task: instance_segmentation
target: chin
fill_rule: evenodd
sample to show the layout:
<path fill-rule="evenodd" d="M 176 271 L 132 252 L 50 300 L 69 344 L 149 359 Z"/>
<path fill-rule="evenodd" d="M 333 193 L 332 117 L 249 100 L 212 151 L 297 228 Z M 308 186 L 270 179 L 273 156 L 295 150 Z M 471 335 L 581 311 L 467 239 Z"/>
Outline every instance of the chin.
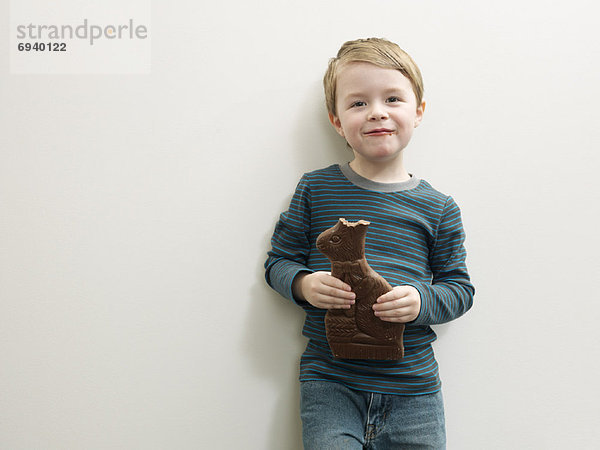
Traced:
<path fill-rule="evenodd" d="M 392 161 L 396 159 L 401 156 L 403 148 L 399 148 L 395 146 L 391 148 L 389 147 L 384 147 L 367 149 L 363 149 L 359 151 L 354 150 L 355 155 L 372 162 L 385 162 Z"/>
<path fill-rule="evenodd" d="M 384 161 L 388 161 L 393 160 L 400 156 L 401 154 L 401 149 L 400 151 L 396 150 L 392 151 L 384 151 L 378 152 L 373 154 L 373 158 L 379 160 Z"/>

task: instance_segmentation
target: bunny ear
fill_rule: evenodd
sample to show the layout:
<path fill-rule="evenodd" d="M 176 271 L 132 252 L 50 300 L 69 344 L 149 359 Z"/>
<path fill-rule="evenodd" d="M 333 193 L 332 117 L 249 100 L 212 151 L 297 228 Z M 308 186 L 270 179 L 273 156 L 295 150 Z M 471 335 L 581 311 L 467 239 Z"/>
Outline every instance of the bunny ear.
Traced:
<path fill-rule="evenodd" d="M 365 220 L 360 220 L 356 222 L 350 222 L 343 218 L 339 218 L 339 223 L 342 224 L 347 227 L 367 226 L 370 225 L 370 222 Z"/>
<path fill-rule="evenodd" d="M 344 218 L 340 218 L 338 222 L 338 225 L 340 225 L 344 227 L 348 227 L 352 226 L 352 223 L 348 221 Z"/>

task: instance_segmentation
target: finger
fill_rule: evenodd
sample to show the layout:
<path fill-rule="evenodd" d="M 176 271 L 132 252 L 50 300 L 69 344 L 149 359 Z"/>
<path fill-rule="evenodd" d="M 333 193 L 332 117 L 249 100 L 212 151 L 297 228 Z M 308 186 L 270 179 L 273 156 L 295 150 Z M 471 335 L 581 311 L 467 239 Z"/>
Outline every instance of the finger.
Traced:
<path fill-rule="evenodd" d="M 338 289 L 340 288 L 333 287 L 326 285 L 322 285 L 318 290 L 319 294 L 329 297 L 334 298 L 345 300 L 354 300 L 356 296 L 354 292 Z"/>
<path fill-rule="evenodd" d="M 394 309 L 375 311 L 374 314 L 378 317 L 382 318 L 383 317 L 402 317 L 408 315 L 410 315 L 412 311 L 408 308 L 394 308 Z"/>
<path fill-rule="evenodd" d="M 319 300 L 321 307 L 327 309 L 348 309 L 354 304 L 354 300 L 346 300 L 335 297 L 321 297 Z"/>
<path fill-rule="evenodd" d="M 351 291 L 351 286 L 345 283 L 341 280 L 330 275 L 329 276 L 324 278 L 323 280 L 323 284 L 345 291 Z"/>
<path fill-rule="evenodd" d="M 409 308 L 402 308 L 400 309 L 396 309 L 384 311 L 375 311 L 374 315 L 382 320 L 389 321 L 393 321 L 406 322 L 413 319 L 414 311 Z"/>
<path fill-rule="evenodd" d="M 401 317 L 379 317 L 381 321 L 392 323 L 407 323 L 411 321 L 411 316 L 403 316 Z"/>
<path fill-rule="evenodd" d="M 415 309 L 409 305 L 408 305 L 397 308 L 391 308 L 382 310 L 378 310 L 374 308 L 374 315 L 382 319 L 385 318 L 396 318 L 411 317 L 415 314 Z"/>
<path fill-rule="evenodd" d="M 377 300 L 378 303 L 383 303 L 393 301 L 407 296 L 410 292 L 411 291 L 406 290 L 401 287 L 397 287 L 379 297 Z"/>
<path fill-rule="evenodd" d="M 373 311 L 383 312 L 396 310 L 404 308 L 408 306 L 405 300 L 401 299 L 394 298 L 394 299 L 389 300 L 373 304 Z"/>
<path fill-rule="evenodd" d="M 343 291 L 333 288 L 322 287 L 317 293 L 318 297 L 324 302 L 332 304 L 346 304 L 350 305 L 355 303 L 355 293 Z"/>
<path fill-rule="evenodd" d="M 328 304 L 330 305 L 326 305 L 325 309 L 344 310 L 350 309 L 352 305 L 346 304 L 341 305 L 337 304 Z"/>
<path fill-rule="evenodd" d="M 400 313 L 394 312 L 390 312 L 386 314 L 382 314 L 376 313 L 375 315 L 381 320 L 386 322 L 401 323 L 410 323 L 418 317 L 418 312 L 412 311 L 409 312 L 405 311 Z"/>
<path fill-rule="evenodd" d="M 379 297 L 373 305 L 374 309 L 387 309 L 392 306 L 391 304 L 397 300 L 397 297 L 396 297 L 392 295 L 384 294 L 384 295 Z"/>

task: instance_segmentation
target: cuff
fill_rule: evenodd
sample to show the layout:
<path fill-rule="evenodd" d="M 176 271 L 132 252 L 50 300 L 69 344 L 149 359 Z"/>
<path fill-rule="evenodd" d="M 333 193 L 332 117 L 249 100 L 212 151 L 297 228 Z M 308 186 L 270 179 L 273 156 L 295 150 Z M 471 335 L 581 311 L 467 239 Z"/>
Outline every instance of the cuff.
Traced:
<path fill-rule="evenodd" d="M 411 286 L 415 288 L 419 293 L 421 302 L 419 314 L 413 321 L 409 322 L 409 324 L 416 325 L 429 325 L 430 307 L 430 298 L 428 286 L 424 283 L 402 283 L 405 285 Z"/>
<path fill-rule="evenodd" d="M 308 303 L 302 300 L 293 297 L 292 286 L 293 281 L 300 272 L 313 273 L 314 271 L 301 264 L 288 261 L 280 260 L 273 265 L 267 275 L 267 282 L 278 292 L 285 297 L 293 301 L 299 305 L 303 305 Z"/>

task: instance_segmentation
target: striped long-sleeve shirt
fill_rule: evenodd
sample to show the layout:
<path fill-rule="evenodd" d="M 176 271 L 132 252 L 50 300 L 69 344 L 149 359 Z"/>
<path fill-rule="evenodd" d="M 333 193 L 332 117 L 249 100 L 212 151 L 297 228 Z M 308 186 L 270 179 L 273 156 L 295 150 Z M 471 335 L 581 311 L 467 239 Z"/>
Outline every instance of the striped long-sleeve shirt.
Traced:
<path fill-rule="evenodd" d="M 447 322 L 464 314 L 472 305 L 474 292 L 465 263 L 464 235 L 460 211 L 453 199 L 437 191 L 428 183 L 413 176 L 407 181 L 399 183 L 379 183 L 363 178 L 346 165 L 333 165 L 304 175 L 297 186 L 288 210 L 281 214 L 272 238 L 272 246 L 265 264 L 267 281 L 272 288 L 301 306 L 307 312 L 303 333 L 309 340 L 300 365 L 300 381 L 327 380 L 342 383 L 351 388 L 374 392 L 404 395 L 416 395 L 437 392 L 441 384 L 431 344 L 437 337 L 429 325 Z M 328 346 L 324 323 L 325 311 L 293 297 L 292 282 L 299 272 L 330 271 L 330 261 L 316 249 L 315 243 L 319 234 L 332 226 L 342 217 L 352 222 L 362 219 L 371 222 L 367 235 L 365 252 L 368 264 L 392 285 L 412 285 L 420 292 L 421 308 L 418 318 L 406 326 L 404 337 L 405 357 L 399 361 L 354 360 L 335 359 Z"/>

